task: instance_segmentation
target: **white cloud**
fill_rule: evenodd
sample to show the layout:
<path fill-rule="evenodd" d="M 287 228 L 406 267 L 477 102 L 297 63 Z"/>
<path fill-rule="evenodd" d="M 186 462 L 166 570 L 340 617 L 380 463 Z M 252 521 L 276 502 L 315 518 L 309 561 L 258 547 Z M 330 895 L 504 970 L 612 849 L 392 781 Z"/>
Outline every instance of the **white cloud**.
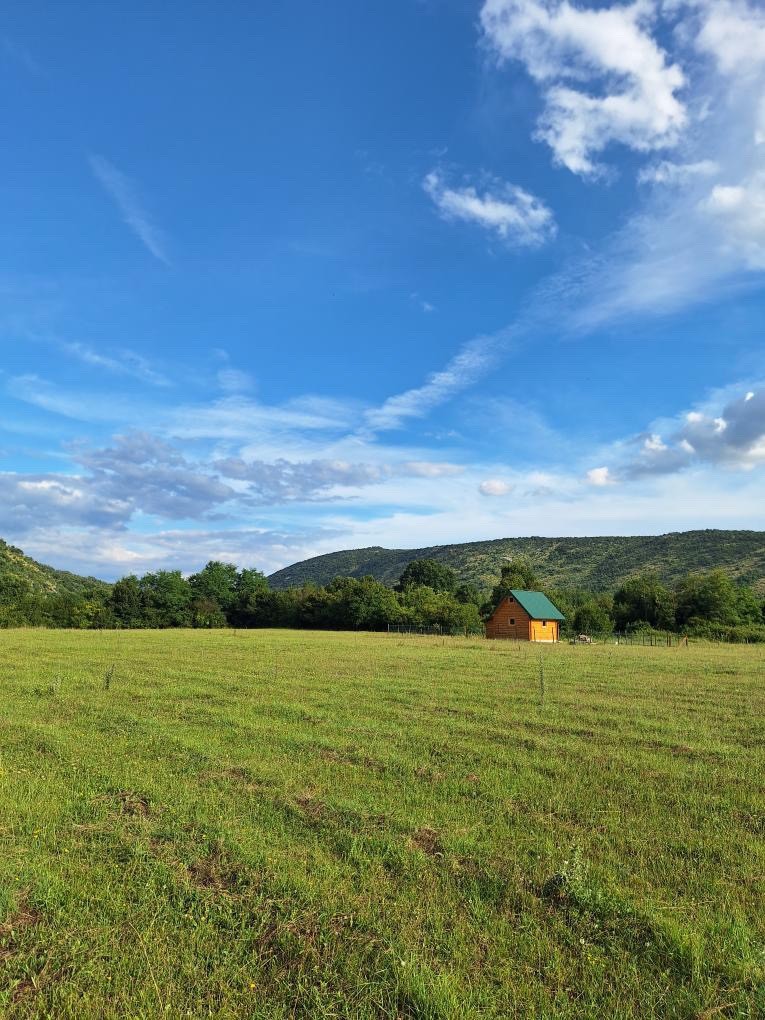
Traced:
<path fill-rule="evenodd" d="M 600 478 L 607 480 L 636 480 L 656 476 L 673 475 L 691 468 L 724 468 L 734 471 L 748 471 L 765 465 L 765 389 L 756 389 L 728 398 L 724 405 L 686 412 L 673 422 L 664 423 L 665 435 L 654 430 L 626 440 L 613 451 L 616 463 L 613 468 L 594 469 L 587 474 L 592 484 L 606 484 Z"/>
<path fill-rule="evenodd" d="M 218 371 L 217 376 L 218 385 L 224 392 L 231 393 L 236 393 L 245 392 L 253 388 L 254 382 L 250 374 L 244 371 L 233 368 L 226 368 Z"/>
<path fill-rule="evenodd" d="M 162 232 L 154 223 L 144 207 L 135 187 L 130 179 L 122 173 L 108 160 L 101 156 L 95 155 L 90 157 L 90 165 L 95 176 L 117 205 L 126 223 L 155 258 L 169 266 L 170 262 L 165 249 L 165 240 Z"/>
<path fill-rule="evenodd" d="M 747 3 L 733 0 L 698 0 L 694 5 L 703 11 L 701 26 L 696 39 L 696 46 L 699 51 L 713 57 L 722 72 L 737 77 L 748 76 L 759 71 L 765 63 L 765 12 Z"/>
<path fill-rule="evenodd" d="M 478 487 L 480 493 L 485 496 L 496 497 L 501 497 L 507 495 L 513 490 L 513 486 L 505 480 L 496 479 L 487 479 L 481 482 Z"/>
<path fill-rule="evenodd" d="M 460 465 L 444 462 L 420 461 L 406 461 L 402 466 L 401 472 L 412 477 L 428 478 L 432 479 L 457 475 L 463 473 L 464 468 Z"/>
<path fill-rule="evenodd" d="M 537 247 L 555 236 L 557 228 L 551 211 L 541 200 L 517 186 L 495 180 L 489 181 L 489 187 L 480 194 L 473 184 L 456 188 L 448 187 L 440 172 L 433 171 L 424 178 L 423 186 L 445 220 L 473 223 L 495 233 L 505 242 L 525 247 Z"/>
<path fill-rule="evenodd" d="M 95 350 L 90 346 L 80 342 L 65 342 L 60 345 L 64 352 L 86 364 L 115 374 L 129 376 L 148 383 L 159 386 L 165 386 L 169 384 L 167 379 L 153 369 L 147 359 L 133 351 L 122 348 L 117 349 L 111 354 L 106 354 Z"/>
<path fill-rule="evenodd" d="M 701 208 L 706 211 L 717 221 L 723 232 L 723 243 L 728 250 L 741 258 L 750 269 L 765 270 L 765 170 L 754 174 L 739 184 L 715 186 L 706 199 L 702 201 Z"/>
<path fill-rule="evenodd" d="M 696 177 L 710 177 L 716 175 L 720 169 L 718 163 L 708 158 L 691 163 L 680 164 L 669 161 L 663 161 L 641 169 L 638 175 L 639 183 L 665 184 L 672 186 L 681 185 Z"/>
<path fill-rule="evenodd" d="M 480 16 L 487 43 L 501 61 L 520 60 L 544 91 L 546 106 L 538 125 L 538 137 L 552 147 L 556 160 L 577 174 L 592 175 L 602 169 L 593 158 L 614 141 L 643 153 L 675 144 L 688 119 L 685 107 L 677 95 L 686 81 L 678 64 L 670 63 L 650 32 L 656 11 L 650 0 L 640 0 L 628 5 L 583 9 L 563 0 L 486 0 Z M 590 82 L 600 93 L 586 92 L 577 86 Z"/>
<path fill-rule="evenodd" d="M 612 479 L 608 466 L 602 466 L 591 469 L 587 472 L 587 479 L 590 485 L 597 487 L 603 487 L 612 483 Z"/>
<path fill-rule="evenodd" d="M 508 341 L 512 333 L 510 329 L 489 337 L 478 337 L 465 344 L 444 368 L 431 374 L 424 384 L 388 398 L 379 407 L 368 410 L 365 414 L 365 429 L 363 434 L 400 428 L 408 419 L 423 417 L 435 407 L 450 399 L 457 393 L 471 385 L 487 371 Z"/>
<path fill-rule="evenodd" d="M 660 452 L 666 450 L 667 448 L 660 435 L 654 433 L 648 436 L 644 441 L 644 450 L 651 452 Z"/>

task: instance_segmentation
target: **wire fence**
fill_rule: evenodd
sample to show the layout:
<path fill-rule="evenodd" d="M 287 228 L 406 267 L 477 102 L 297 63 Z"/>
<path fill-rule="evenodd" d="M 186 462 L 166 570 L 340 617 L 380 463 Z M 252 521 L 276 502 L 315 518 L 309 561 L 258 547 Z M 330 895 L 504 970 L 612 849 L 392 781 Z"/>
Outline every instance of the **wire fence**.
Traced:
<path fill-rule="evenodd" d="M 467 628 L 443 627 L 439 625 L 417 626 L 409 624 L 388 624 L 386 629 L 388 633 L 413 635 L 454 637 L 485 636 L 484 628 Z"/>
<path fill-rule="evenodd" d="M 638 631 L 630 633 L 616 633 L 613 637 L 616 644 L 625 645 L 636 645 L 656 647 L 688 646 L 689 641 L 688 636 L 670 632 L 653 632 Z"/>

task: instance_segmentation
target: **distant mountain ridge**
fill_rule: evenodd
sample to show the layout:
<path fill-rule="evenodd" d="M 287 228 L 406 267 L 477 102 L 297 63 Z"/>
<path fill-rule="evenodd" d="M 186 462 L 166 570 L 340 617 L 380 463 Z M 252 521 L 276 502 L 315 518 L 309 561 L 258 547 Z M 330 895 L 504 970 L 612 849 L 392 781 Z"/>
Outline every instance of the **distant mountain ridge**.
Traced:
<path fill-rule="evenodd" d="M 281 589 L 310 582 L 323 586 L 337 576 L 361 577 L 370 575 L 390 586 L 394 585 L 408 563 L 420 558 L 432 558 L 452 568 L 462 581 L 472 582 L 485 591 L 496 583 L 502 567 L 510 558 L 523 555 L 531 560 L 542 585 L 548 588 L 580 588 L 597 591 L 612 591 L 629 576 L 654 570 L 664 582 L 671 584 L 691 571 L 724 568 L 738 583 L 749 585 L 765 595 L 765 531 L 699 530 L 652 536 L 565 538 L 526 537 L 434 546 L 416 549 L 388 549 L 377 547 L 340 551 L 307 559 L 275 572 L 269 578 L 272 588 Z"/>
<path fill-rule="evenodd" d="M 106 582 L 53 568 L 39 563 L 26 555 L 19 549 L 0 539 L 0 598 L 17 598 L 29 595 L 43 596 L 68 595 L 78 598 L 86 598 L 95 593 L 105 593 L 111 589 L 111 585 Z"/>

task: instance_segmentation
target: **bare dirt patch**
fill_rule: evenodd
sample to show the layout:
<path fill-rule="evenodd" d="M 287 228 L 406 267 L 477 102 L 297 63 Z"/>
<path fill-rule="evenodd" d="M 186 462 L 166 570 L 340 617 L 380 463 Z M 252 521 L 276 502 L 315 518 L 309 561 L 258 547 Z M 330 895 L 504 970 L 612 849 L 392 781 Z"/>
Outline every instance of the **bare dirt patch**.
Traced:
<path fill-rule="evenodd" d="M 323 818 L 326 813 L 326 805 L 320 799 L 310 792 L 306 792 L 295 799 L 295 803 L 302 815 L 312 821 L 317 821 Z"/>
<path fill-rule="evenodd" d="M 189 865 L 187 869 L 190 880 L 198 888 L 211 891 L 220 894 L 231 894 L 241 887 L 243 881 L 241 873 L 226 857 L 220 849 L 215 849 L 208 855 Z"/>
<path fill-rule="evenodd" d="M 436 830 L 429 827 L 422 827 L 415 832 L 411 838 L 411 843 L 428 857 L 440 858 L 444 856 L 445 850 L 441 842 L 440 837 Z"/>
<path fill-rule="evenodd" d="M 120 790 L 97 797 L 96 802 L 111 804 L 114 812 L 120 815 L 132 817 L 147 817 L 150 813 L 150 801 L 148 797 L 134 791 L 124 790 Z"/>
<path fill-rule="evenodd" d="M 348 765 L 362 768 L 377 773 L 383 773 L 387 770 L 385 764 L 369 756 L 354 750 L 339 750 L 327 748 L 319 752 L 319 756 L 324 760 L 339 764 Z"/>
<path fill-rule="evenodd" d="M 17 909 L 0 927 L 0 943 L 5 940 L 14 938 L 17 934 L 29 928 L 35 927 L 43 921 L 43 914 L 36 908 L 28 903 L 25 897 Z"/>

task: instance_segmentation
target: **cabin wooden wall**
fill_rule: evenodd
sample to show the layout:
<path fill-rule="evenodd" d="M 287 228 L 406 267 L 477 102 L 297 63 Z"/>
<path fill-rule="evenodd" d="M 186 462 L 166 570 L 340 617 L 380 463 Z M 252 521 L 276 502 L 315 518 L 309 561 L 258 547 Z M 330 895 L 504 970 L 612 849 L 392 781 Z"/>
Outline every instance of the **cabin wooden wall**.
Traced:
<path fill-rule="evenodd" d="M 559 641 L 559 621 L 553 620 L 532 620 L 520 604 L 508 596 L 499 605 L 491 618 L 486 624 L 486 637 L 495 639 L 502 638 L 521 640 L 544 641 Z"/>
<path fill-rule="evenodd" d="M 559 638 L 559 622 L 552 620 L 543 621 L 534 619 L 531 623 L 530 639 L 533 641 L 557 641 Z M 546 622 L 546 626 L 542 625 Z"/>
<path fill-rule="evenodd" d="M 490 619 L 486 624 L 486 638 L 507 638 L 521 640 L 530 640 L 530 618 L 528 614 L 515 600 L 508 597 L 501 602 Z"/>

